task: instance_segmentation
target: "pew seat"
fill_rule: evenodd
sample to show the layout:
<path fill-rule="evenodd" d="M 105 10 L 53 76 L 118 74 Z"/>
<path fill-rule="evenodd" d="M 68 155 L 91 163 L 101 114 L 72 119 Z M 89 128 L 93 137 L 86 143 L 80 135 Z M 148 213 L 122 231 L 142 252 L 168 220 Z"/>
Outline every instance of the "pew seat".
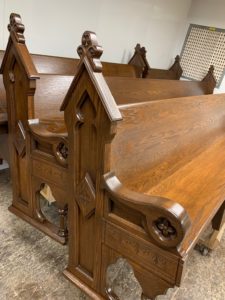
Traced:
<path fill-rule="evenodd" d="M 182 166 L 172 174 L 150 189 L 143 192 L 148 195 L 154 195 L 167 198 L 172 199 L 182 205 L 188 213 L 192 223 L 191 227 L 184 239 L 181 246 L 181 252 L 187 254 L 191 250 L 198 240 L 203 231 L 210 222 L 223 203 L 225 198 L 225 159 L 223 154 L 225 150 L 225 137 L 222 131 L 220 136 L 214 139 L 212 143 L 206 147 L 194 158 Z"/>
<path fill-rule="evenodd" d="M 29 125 L 29 129 L 32 133 L 34 135 L 38 137 L 49 139 L 47 138 L 54 138 L 55 136 L 60 137 L 66 138 L 68 136 L 67 131 L 64 120 L 64 118 L 58 118 L 54 117 L 56 118 L 46 119 L 34 119 L 28 120 Z"/>

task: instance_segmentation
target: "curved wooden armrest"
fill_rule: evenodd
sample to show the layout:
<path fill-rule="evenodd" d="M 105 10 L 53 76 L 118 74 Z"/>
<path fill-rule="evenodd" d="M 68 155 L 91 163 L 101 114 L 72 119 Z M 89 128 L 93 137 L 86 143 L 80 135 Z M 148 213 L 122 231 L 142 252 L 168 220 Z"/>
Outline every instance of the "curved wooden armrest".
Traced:
<path fill-rule="evenodd" d="M 65 126 L 64 120 L 55 118 L 56 119 L 48 120 L 30 119 L 27 123 L 27 127 L 32 136 L 36 137 L 38 140 L 43 141 L 47 143 L 52 145 L 52 147 L 53 153 L 56 159 L 61 165 L 66 166 L 67 166 L 68 160 L 68 134 L 66 129 Z"/>
<path fill-rule="evenodd" d="M 180 204 L 169 199 L 155 196 L 150 196 L 132 191 L 123 186 L 122 184 L 113 172 L 111 172 L 104 175 L 104 180 L 105 188 L 112 198 L 112 200 L 115 200 L 142 213 L 144 217 L 144 227 L 147 232 L 157 243 L 159 245 L 166 248 L 178 247 L 184 238 L 185 235 L 190 227 L 191 222 L 187 212 Z"/>
<path fill-rule="evenodd" d="M 29 131 L 33 134 L 41 137 L 50 139 L 55 137 L 58 138 L 66 138 L 68 135 L 66 127 L 63 119 L 59 118 L 53 118 L 51 119 L 32 119 L 28 120 L 28 125 Z"/>

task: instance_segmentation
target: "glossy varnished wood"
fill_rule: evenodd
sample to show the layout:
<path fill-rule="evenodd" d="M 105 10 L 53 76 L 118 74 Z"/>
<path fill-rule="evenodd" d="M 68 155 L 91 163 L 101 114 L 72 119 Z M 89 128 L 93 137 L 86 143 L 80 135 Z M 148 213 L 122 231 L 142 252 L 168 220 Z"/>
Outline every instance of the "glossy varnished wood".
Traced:
<path fill-rule="evenodd" d="M 64 193 L 67 193 L 67 187 L 60 185 L 59 176 L 64 178 L 67 167 L 67 163 L 65 157 L 67 154 L 66 134 L 61 134 L 57 131 L 59 120 L 56 123 L 55 118 L 62 118 L 63 114 L 60 110 L 60 106 L 73 79 L 78 59 L 73 60 L 65 58 L 37 55 L 30 55 L 25 45 L 24 30 L 24 26 L 19 15 L 13 14 L 10 17 L 10 22 L 9 26 L 10 36 L 6 51 L 2 63 L 2 70 L 4 77 L 4 83 L 6 88 L 8 101 L 9 140 L 11 157 L 10 162 L 13 170 L 12 174 L 13 180 L 13 205 L 10 210 L 22 217 L 27 214 L 26 220 L 38 227 L 38 222 L 40 222 L 40 229 L 43 231 L 46 225 L 46 234 L 50 234 L 52 226 L 47 221 L 42 214 L 37 196 L 40 191 L 43 184 L 47 184 L 51 187 L 53 195 L 60 206 L 60 212 L 63 226 L 66 212 L 67 198 Z M 108 63 L 104 63 L 106 75 L 119 76 L 124 77 L 128 76 L 133 77 L 141 76 L 142 69 L 131 65 Z M 39 119 L 41 118 L 53 118 L 51 125 L 45 122 L 34 121 L 29 124 L 28 119 Z M 45 134 L 51 128 L 53 128 L 54 133 L 45 135 Z M 6 101 L 2 106 L 2 111 L 6 111 Z M 54 239 L 56 230 L 54 228 L 52 236 Z M 1 151 L 5 158 L 5 148 Z M 6 124 L 5 114 L 2 123 Z M 1 135 L 1 140 L 5 139 L 5 136 Z M 59 234 L 64 234 L 63 228 Z M 66 241 L 60 238 L 59 242 Z M 65 204 L 65 209 L 61 206 Z"/>
<path fill-rule="evenodd" d="M 107 77 L 106 80 L 115 99 L 118 104 L 132 103 L 143 102 L 147 102 L 150 100 L 157 100 L 190 96 L 198 95 L 209 94 L 213 93 L 213 89 L 209 91 L 207 82 L 201 81 L 183 81 L 165 80 L 147 79 L 121 78 L 117 78 Z"/>
<path fill-rule="evenodd" d="M 90 295 L 93 289 L 102 297 L 114 297 L 110 286 L 106 286 L 106 277 L 107 267 L 122 256 L 130 263 L 143 290 L 143 295 L 153 299 L 158 295 L 165 293 L 168 288 L 180 284 L 185 263 L 191 250 L 204 229 L 217 214 L 224 200 L 225 192 L 224 187 L 225 173 L 219 168 L 223 165 L 224 139 L 224 95 L 186 97 L 173 99 L 151 101 L 152 95 L 141 80 L 102 78 L 102 66 L 98 60 L 101 54 L 101 48 L 96 42 L 96 37 L 91 33 L 85 33 L 82 39 L 83 43 L 80 50 L 81 60 L 76 77 L 72 83 L 61 108 L 65 111 L 65 119 L 68 132 L 69 148 L 74 155 L 69 158 L 68 165 L 71 171 L 69 214 L 70 243 L 69 248 L 69 262 L 65 275 L 77 285 Z M 88 47 L 94 47 L 91 56 Z M 181 82 L 181 89 L 186 84 Z M 200 88 L 196 82 L 195 88 Z M 87 215 L 90 219 L 84 220 Z M 119 116 L 120 111 L 122 120 Z"/>
<path fill-rule="evenodd" d="M 13 14 L 10 20 L 10 39 L 2 67 L 7 94 L 10 144 L 10 155 L 13 166 L 13 200 L 12 211 L 54 238 L 61 238 L 65 242 L 67 233 L 65 222 L 68 200 L 69 210 L 69 261 L 65 275 L 88 294 L 97 298 L 114 297 L 106 281 L 107 267 L 122 256 L 128 260 L 143 290 L 143 295 L 152 298 L 164 293 L 168 288 L 180 284 L 184 264 L 192 247 L 198 238 L 200 233 L 216 214 L 222 202 L 224 172 L 219 173 L 219 162 L 223 165 L 224 140 L 223 135 L 224 125 L 224 95 L 206 96 L 158 100 L 159 95 L 167 95 L 162 90 L 151 93 L 146 84 L 137 79 L 121 79 L 104 78 L 104 68 L 99 59 L 103 51 L 93 32 L 84 32 L 78 52 L 81 58 L 74 79 L 68 76 L 62 87 L 59 75 L 54 77 L 60 92 L 56 93 L 52 76 L 38 74 L 26 47 L 20 16 Z M 37 198 L 43 183 L 48 183 L 57 202 L 61 216 L 61 226 L 57 235 L 43 216 Z M 59 113 L 52 114 L 61 98 L 65 97 L 60 109 L 64 112 L 66 129 Z M 209 203 L 209 198 L 201 197 L 200 191 L 204 187 L 203 197 L 208 193 L 212 197 L 210 205 L 203 206 Z M 43 109 L 45 94 L 48 106 Z M 164 82 L 164 91 L 168 89 L 169 83 Z M 207 174 L 201 174 L 206 165 Z M 46 118 L 29 120 L 37 116 Z M 219 157 L 214 163 L 213 157 Z"/>
<path fill-rule="evenodd" d="M 224 174 L 219 170 L 223 160 L 219 153 L 223 153 L 224 135 L 224 94 L 213 97 L 208 96 L 174 99 L 129 107 L 122 108 L 123 122 L 119 125 L 117 134 L 112 145 L 112 153 L 113 169 L 117 171 L 120 180 L 132 190 L 151 195 L 166 197 L 180 203 L 187 211 L 193 223 L 193 227 L 182 246 L 186 254 L 191 249 L 202 231 L 222 204 L 224 189 L 223 184 Z M 134 138 L 136 142 L 131 144 L 130 140 Z M 140 128 L 144 129 L 140 136 Z M 201 206 L 201 201 L 206 204 Z M 216 161 L 212 157 L 218 157 Z"/>

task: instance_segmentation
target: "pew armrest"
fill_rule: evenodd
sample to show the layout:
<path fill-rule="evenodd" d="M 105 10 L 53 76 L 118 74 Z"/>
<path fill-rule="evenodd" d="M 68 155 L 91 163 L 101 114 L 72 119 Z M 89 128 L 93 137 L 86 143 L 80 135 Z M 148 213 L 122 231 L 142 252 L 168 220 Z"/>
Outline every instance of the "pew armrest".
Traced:
<path fill-rule="evenodd" d="M 27 128 L 31 138 L 37 141 L 39 145 L 49 145 L 52 149 L 52 153 L 56 159 L 59 164 L 66 167 L 68 163 L 68 135 L 66 131 L 65 124 L 59 119 L 48 120 L 32 119 L 33 120 L 28 120 L 27 124 L 28 124 Z M 41 147 L 41 150 L 43 153 L 45 148 Z M 35 148 L 33 146 L 33 151 Z"/>
<path fill-rule="evenodd" d="M 144 227 L 148 235 L 160 246 L 164 248 L 175 248 L 179 249 L 179 246 L 183 240 L 191 224 L 191 222 L 187 212 L 180 204 L 169 199 L 155 196 L 150 196 L 132 191 L 122 185 L 122 184 L 113 172 L 111 172 L 104 175 L 104 187 L 112 199 L 140 212 L 143 216 L 143 221 Z"/>

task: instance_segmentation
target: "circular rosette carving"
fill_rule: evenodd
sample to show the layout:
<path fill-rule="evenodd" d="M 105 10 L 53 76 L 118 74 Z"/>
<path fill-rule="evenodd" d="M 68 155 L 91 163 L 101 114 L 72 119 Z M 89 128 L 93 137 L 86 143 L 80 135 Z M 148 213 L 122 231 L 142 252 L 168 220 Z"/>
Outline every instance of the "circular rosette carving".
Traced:
<path fill-rule="evenodd" d="M 53 147 L 53 151 L 56 159 L 61 165 L 66 166 L 67 166 L 68 162 L 68 145 L 66 141 L 61 141 L 59 142 L 54 144 Z"/>
<path fill-rule="evenodd" d="M 154 214 L 154 216 L 148 215 L 146 219 L 147 230 L 152 238 L 161 246 L 166 247 L 175 247 L 179 245 L 183 239 L 185 234 L 184 229 L 180 220 L 172 214 L 164 215 L 165 216 L 158 214 Z"/>
<path fill-rule="evenodd" d="M 169 220 L 165 218 L 159 218 L 159 219 L 155 221 L 155 227 L 156 229 L 164 238 L 168 239 L 172 238 L 176 236 L 176 230 L 171 224 Z"/>

